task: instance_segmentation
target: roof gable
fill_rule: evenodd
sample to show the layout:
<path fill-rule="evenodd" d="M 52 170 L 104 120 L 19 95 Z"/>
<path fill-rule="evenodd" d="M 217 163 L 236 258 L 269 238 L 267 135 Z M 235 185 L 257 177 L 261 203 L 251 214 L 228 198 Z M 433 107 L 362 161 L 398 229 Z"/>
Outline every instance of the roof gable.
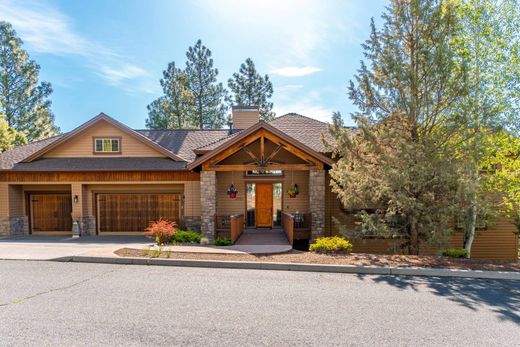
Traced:
<path fill-rule="evenodd" d="M 54 150 L 58 150 L 59 146 L 68 141 L 76 138 L 86 133 L 90 130 L 104 122 L 115 128 L 119 131 L 140 143 L 146 146 L 150 149 L 176 161 L 186 161 L 185 159 L 178 155 L 161 146 L 147 137 L 119 122 L 103 113 L 100 113 L 99 115 L 70 132 L 64 135 L 23 159 L 22 162 L 30 162 L 45 155 Z"/>
<path fill-rule="evenodd" d="M 303 156 L 309 156 L 321 162 L 329 165 L 333 165 L 333 160 L 316 151 L 262 120 L 253 126 L 231 137 L 226 141 L 219 145 L 211 151 L 205 154 L 187 166 L 188 169 L 194 169 L 223 153 L 227 155 L 231 155 L 237 152 L 241 148 L 235 149 L 231 148 L 235 145 L 246 146 L 256 140 L 258 133 L 262 132 L 269 137 L 270 140 L 279 142 L 275 139 L 280 139 L 283 143 L 284 147 L 289 148 L 296 153 Z"/>

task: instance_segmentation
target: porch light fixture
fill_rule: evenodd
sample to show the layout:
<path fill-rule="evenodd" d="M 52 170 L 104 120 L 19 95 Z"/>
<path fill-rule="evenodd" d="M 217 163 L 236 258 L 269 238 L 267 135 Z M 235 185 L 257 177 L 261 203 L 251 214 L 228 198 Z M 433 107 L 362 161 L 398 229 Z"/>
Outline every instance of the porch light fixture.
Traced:
<path fill-rule="evenodd" d="M 75 195 L 73 199 L 74 203 L 78 203 L 79 202 L 79 198 L 78 195 Z"/>

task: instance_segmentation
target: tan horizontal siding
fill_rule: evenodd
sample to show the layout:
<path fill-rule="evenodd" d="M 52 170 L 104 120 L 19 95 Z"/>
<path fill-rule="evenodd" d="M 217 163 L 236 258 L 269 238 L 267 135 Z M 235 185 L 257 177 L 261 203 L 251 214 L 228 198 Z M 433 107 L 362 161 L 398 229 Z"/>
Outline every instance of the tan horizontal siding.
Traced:
<path fill-rule="evenodd" d="M 184 193 L 185 197 L 184 205 L 185 211 L 185 216 L 197 217 L 201 215 L 201 208 L 200 185 L 200 181 L 188 181 L 184 183 L 185 189 Z"/>
<path fill-rule="evenodd" d="M 282 189 L 282 195 L 283 211 L 288 213 L 299 212 L 306 213 L 310 212 L 309 209 L 309 171 L 286 171 Z M 287 190 L 291 188 L 295 184 L 297 184 L 300 192 L 295 198 L 290 198 L 287 193 Z"/>
<path fill-rule="evenodd" d="M 486 259 L 518 259 L 518 237 L 515 233 L 516 227 L 505 218 L 502 217 L 497 219 L 489 229 L 478 231 L 472 247 L 472 257 Z M 352 228 L 356 226 L 356 222 L 354 216 L 345 216 L 341 209 L 341 205 L 336 195 L 331 191 L 330 184 L 330 177 L 327 175 L 326 202 L 326 230 L 325 235 L 336 235 L 339 231 L 333 220 L 335 216 L 345 227 Z M 367 239 L 363 240 L 352 240 L 354 252 L 364 253 L 387 254 L 400 252 L 399 247 L 399 241 L 394 240 L 376 239 Z M 460 232 L 454 234 L 446 247 L 463 247 L 463 234 Z M 427 246 L 423 246 L 423 254 L 436 255 L 440 251 L 441 247 Z"/>
<path fill-rule="evenodd" d="M 119 157 L 123 156 L 128 157 L 164 157 L 164 154 L 161 153 L 133 137 L 127 134 L 105 121 L 101 121 L 82 133 L 71 138 L 45 154 L 44 157 L 66 157 L 70 158 L 77 157 Z M 103 137 L 107 138 L 114 137 L 121 137 L 121 154 L 94 154 L 94 150 L 93 137 Z"/>
<path fill-rule="evenodd" d="M 12 217 L 19 217 L 24 215 L 24 197 L 23 190 L 21 185 L 9 185 L 8 189 L 9 205 L 9 215 Z"/>
<path fill-rule="evenodd" d="M 245 213 L 246 207 L 246 183 L 244 180 L 244 172 L 217 172 L 217 187 L 216 191 L 217 197 L 217 214 L 222 215 L 228 215 L 240 213 Z M 227 191 L 232 182 L 238 191 L 238 194 L 236 198 L 232 199 L 227 196 Z"/>
<path fill-rule="evenodd" d="M 252 177 L 248 177 L 244 180 L 244 172 L 237 172 L 233 173 L 222 171 L 217 173 L 217 214 L 226 214 L 245 213 L 246 209 L 246 183 L 267 182 L 261 178 L 256 179 Z M 307 213 L 309 208 L 309 193 L 308 191 L 309 171 L 284 171 L 284 177 L 275 178 L 273 177 L 267 181 L 273 183 L 282 182 L 282 210 L 286 212 L 302 212 Z M 294 198 L 289 198 L 287 191 L 294 183 L 298 184 L 301 193 Z M 236 198 L 232 199 L 227 196 L 227 191 L 232 182 L 239 192 Z"/>

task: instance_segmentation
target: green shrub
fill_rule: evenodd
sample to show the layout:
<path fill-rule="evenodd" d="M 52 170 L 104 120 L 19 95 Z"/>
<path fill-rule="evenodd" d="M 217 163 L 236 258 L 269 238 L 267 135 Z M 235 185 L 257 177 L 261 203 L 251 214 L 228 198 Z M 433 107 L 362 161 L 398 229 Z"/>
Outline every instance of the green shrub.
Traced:
<path fill-rule="evenodd" d="M 469 254 L 467 250 L 463 248 L 449 248 L 441 252 L 441 255 L 444 256 L 455 258 L 468 258 Z"/>
<path fill-rule="evenodd" d="M 173 242 L 184 243 L 200 243 L 202 236 L 200 233 L 193 231 L 178 230 L 174 236 L 172 240 Z"/>
<path fill-rule="evenodd" d="M 310 245 L 309 250 L 317 253 L 334 254 L 347 254 L 351 252 L 352 248 L 352 244 L 346 239 L 338 236 L 332 237 L 324 237 L 316 239 L 314 243 Z"/>
<path fill-rule="evenodd" d="M 228 238 L 224 239 L 217 239 L 214 241 L 214 245 L 219 246 L 228 246 L 232 245 L 232 243 L 231 239 L 227 239 Z"/>

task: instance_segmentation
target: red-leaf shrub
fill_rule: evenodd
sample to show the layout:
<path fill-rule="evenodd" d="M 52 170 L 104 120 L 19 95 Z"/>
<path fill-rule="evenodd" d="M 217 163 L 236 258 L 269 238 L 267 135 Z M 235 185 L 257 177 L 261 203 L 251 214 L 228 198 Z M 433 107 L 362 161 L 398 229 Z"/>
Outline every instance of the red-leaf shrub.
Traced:
<path fill-rule="evenodd" d="M 145 229 L 145 234 L 149 237 L 153 237 L 158 245 L 162 245 L 168 243 L 170 243 L 172 239 L 175 235 L 177 231 L 177 227 L 176 223 L 171 221 L 160 218 L 159 220 L 151 222 L 150 223 L 149 227 Z"/>

